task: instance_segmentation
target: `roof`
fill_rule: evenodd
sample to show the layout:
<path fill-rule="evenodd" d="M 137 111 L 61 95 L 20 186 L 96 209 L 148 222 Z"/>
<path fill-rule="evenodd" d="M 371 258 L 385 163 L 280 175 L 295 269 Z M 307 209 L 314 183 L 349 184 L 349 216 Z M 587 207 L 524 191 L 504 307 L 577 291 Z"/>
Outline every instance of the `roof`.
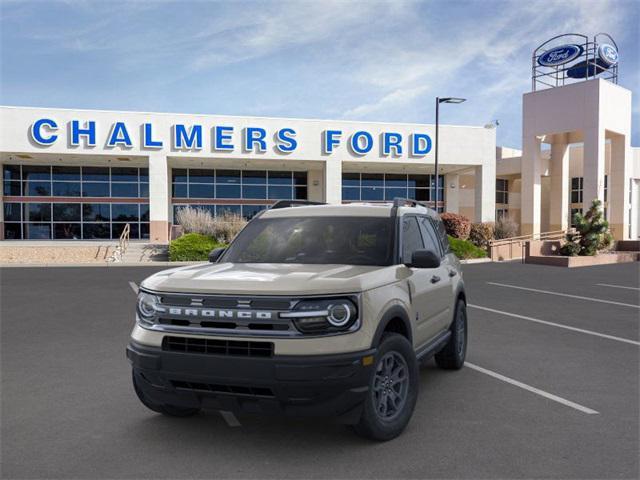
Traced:
<path fill-rule="evenodd" d="M 317 205 L 301 205 L 290 207 L 272 209 L 265 211 L 261 218 L 274 218 L 297 217 L 320 216 L 385 217 L 391 217 L 393 212 L 393 203 L 348 203 L 350 204 L 336 205 L 329 204 Z M 409 213 L 418 213 L 436 215 L 435 211 L 420 205 L 416 206 L 399 206 L 397 210 L 397 215 L 403 215 Z"/>

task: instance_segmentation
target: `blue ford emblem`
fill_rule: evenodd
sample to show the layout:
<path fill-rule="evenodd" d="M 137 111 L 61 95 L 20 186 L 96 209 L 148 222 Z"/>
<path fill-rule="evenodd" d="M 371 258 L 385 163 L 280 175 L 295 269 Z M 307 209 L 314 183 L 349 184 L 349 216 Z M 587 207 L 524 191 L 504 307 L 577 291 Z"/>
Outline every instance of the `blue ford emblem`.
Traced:
<path fill-rule="evenodd" d="M 618 53 L 617 49 L 613 46 L 609 44 L 601 44 L 598 49 L 598 58 L 608 66 L 615 65 L 618 61 Z"/>
<path fill-rule="evenodd" d="M 581 55 L 583 51 L 583 47 L 578 45 L 570 44 L 565 44 L 548 50 L 538 57 L 538 65 L 550 67 L 561 65 L 569 62 L 575 59 Z"/>

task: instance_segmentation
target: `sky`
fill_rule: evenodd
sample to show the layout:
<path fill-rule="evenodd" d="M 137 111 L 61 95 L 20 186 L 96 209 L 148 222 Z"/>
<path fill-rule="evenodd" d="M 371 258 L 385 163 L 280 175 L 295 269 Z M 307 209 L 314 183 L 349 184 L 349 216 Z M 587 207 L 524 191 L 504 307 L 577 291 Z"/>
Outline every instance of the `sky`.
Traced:
<path fill-rule="evenodd" d="M 498 119 L 497 144 L 520 148 L 522 95 L 531 90 L 531 53 L 538 45 L 557 34 L 573 32 L 592 36 L 600 31 L 611 34 L 620 47 L 619 83 L 634 92 L 632 145 L 640 147 L 640 0 L 572 0 L 374 1 L 142 1 L 82 0 L 50 1 L 0 0 L 0 105 L 93 109 L 420 123 L 434 123 L 434 97 L 458 96 L 469 99 L 461 105 L 442 105 L 441 123 L 480 126 Z"/>

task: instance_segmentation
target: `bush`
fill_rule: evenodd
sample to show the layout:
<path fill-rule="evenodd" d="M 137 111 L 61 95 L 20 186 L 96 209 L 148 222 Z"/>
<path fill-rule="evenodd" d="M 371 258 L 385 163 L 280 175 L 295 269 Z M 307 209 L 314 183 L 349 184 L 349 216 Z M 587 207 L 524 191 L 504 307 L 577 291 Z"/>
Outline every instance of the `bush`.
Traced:
<path fill-rule="evenodd" d="M 573 219 L 575 226 L 575 232 L 569 232 L 566 237 L 567 242 L 561 247 L 560 252 L 562 255 L 573 256 L 577 255 L 586 256 L 594 256 L 600 251 L 608 249 L 613 244 L 613 238 L 609 231 L 609 225 L 604 217 L 600 201 L 595 199 L 586 214 L 576 213 Z"/>
<path fill-rule="evenodd" d="M 449 235 L 449 240 L 451 251 L 460 259 L 466 259 L 483 258 L 487 256 L 487 252 L 484 250 L 476 246 L 469 241 L 463 240 L 450 236 Z"/>
<path fill-rule="evenodd" d="M 185 233 L 195 233 L 212 237 L 220 242 L 229 243 L 246 224 L 247 222 L 244 218 L 239 215 L 227 212 L 220 216 L 213 217 L 209 211 L 201 208 L 186 207 L 178 210 L 176 217 L 177 223 L 182 226 Z"/>
<path fill-rule="evenodd" d="M 455 238 L 465 240 L 469 237 L 471 226 L 470 220 L 468 218 L 458 214 L 447 212 L 440 215 L 445 227 L 447 234 Z"/>
<path fill-rule="evenodd" d="M 492 222 L 484 222 L 480 223 L 473 223 L 470 230 L 469 239 L 473 244 L 480 248 L 487 249 L 491 240 L 493 240 L 494 236 L 495 224 Z"/>
<path fill-rule="evenodd" d="M 496 221 L 494 227 L 494 237 L 496 240 L 510 238 L 518 236 L 519 225 L 515 221 L 508 217 L 503 216 Z"/>
<path fill-rule="evenodd" d="M 169 247 L 169 257 L 170 261 L 207 261 L 209 253 L 215 248 L 226 246 L 217 242 L 212 237 L 195 233 L 188 233 L 175 240 L 172 241 Z"/>
<path fill-rule="evenodd" d="M 213 227 L 212 236 L 220 242 L 226 243 L 230 243 L 237 234 L 243 229 L 247 222 L 241 215 L 225 212 L 223 215 L 215 217 Z"/>

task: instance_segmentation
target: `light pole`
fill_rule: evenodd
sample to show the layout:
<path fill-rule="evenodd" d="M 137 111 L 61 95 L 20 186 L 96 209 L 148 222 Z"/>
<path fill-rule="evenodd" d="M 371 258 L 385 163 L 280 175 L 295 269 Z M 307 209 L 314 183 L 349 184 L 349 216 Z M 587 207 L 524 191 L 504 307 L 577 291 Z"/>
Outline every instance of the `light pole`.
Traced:
<path fill-rule="evenodd" d="M 436 212 L 438 208 L 439 195 L 438 192 L 439 181 L 438 176 L 438 155 L 439 139 L 438 141 L 439 133 L 439 107 L 440 103 L 450 103 L 457 104 L 462 103 L 467 100 L 465 98 L 451 97 L 436 97 L 436 112 L 435 135 L 435 208 Z"/>

